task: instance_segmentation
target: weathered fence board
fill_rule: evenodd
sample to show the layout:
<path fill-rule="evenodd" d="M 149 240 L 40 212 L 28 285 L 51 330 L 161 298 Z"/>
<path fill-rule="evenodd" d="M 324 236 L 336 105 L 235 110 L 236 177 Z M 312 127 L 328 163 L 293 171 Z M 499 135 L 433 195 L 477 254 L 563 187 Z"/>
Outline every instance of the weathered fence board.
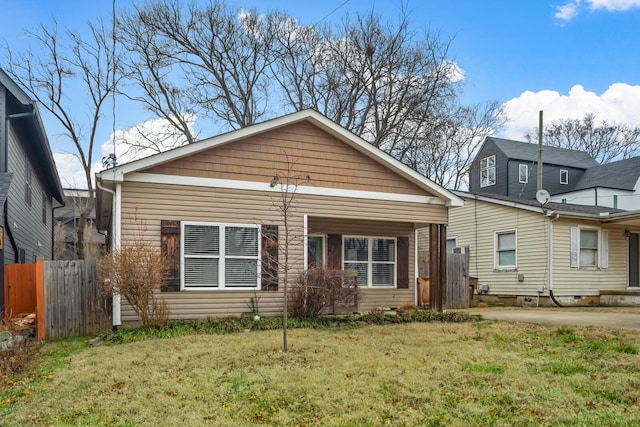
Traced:
<path fill-rule="evenodd" d="M 73 261 L 49 261 L 44 263 L 43 281 L 44 295 L 46 337 L 50 339 L 90 335 L 106 329 L 110 326 L 109 318 L 111 311 L 110 303 L 111 298 L 103 294 L 97 276 L 97 267 L 95 261 Z"/>
<path fill-rule="evenodd" d="M 447 309 L 451 309 L 468 308 L 469 306 L 468 262 L 468 254 L 447 253 L 447 278 L 446 301 L 445 305 Z"/>
<path fill-rule="evenodd" d="M 469 295 L 468 270 L 468 254 L 447 253 L 447 285 L 445 299 L 445 307 L 449 309 L 460 308 L 466 308 L 470 306 Z M 419 277 L 429 277 L 429 253 L 425 251 L 419 253 L 418 257 Z"/>

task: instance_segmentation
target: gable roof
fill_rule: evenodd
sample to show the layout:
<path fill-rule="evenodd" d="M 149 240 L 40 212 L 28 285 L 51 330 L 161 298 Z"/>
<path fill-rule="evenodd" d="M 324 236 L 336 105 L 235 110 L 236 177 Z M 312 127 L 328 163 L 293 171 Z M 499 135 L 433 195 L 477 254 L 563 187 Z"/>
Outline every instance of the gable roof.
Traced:
<path fill-rule="evenodd" d="M 597 187 L 602 187 L 614 189 L 633 191 L 637 182 L 640 177 L 640 157 L 631 158 L 595 166 L 587 169 L 584 174 L 576 184 L 574 190 L 580 190 Z"/>
<path fill-rule="evenodd" d="M 551 146 L 543 145 L 543 163 L 584 169 L 599 165 L 588 153 L 576 150 L 572 150 Z M 505 139 L 493 137 L 487 137 L 483 145 L 490 141 L 494 143 L 505 155 L 511 159 L 515 159 L 530 162 L 538 162 L 538 144 Z"/>
<path fill-rule="evenodd" d="M 44 184 L 48 186 L 52 196 L 61 204 L 65 203 L 62 188 L 49 143 L 39 111 L 35 102 L 0 68 L 0 84 L 6 88 L 8 93 L 16 101 L 17 111 L 7 112 L 6 117 L 8 119 L 15 114 L 14 119 L 24 120 L 25 127 L 29 137 L 28 141 L 20 140 L 27 150 L 35 154 L 35 161 L 40 173 L 42 173 L 44 180 Z"/>
<path fill-rule="evenodd" d="M 96 173 L 98 179 L 103 181 L 123 182 L 126 174 L 134 173 L 226 144 L 302 121 L 308 121 L 366 156 L 383 165 L 424 190 L 443 199 L 447 206 L 463 206 L 463 201 L 458 196 L 415 171 L 381 150 L 315 111 L 309 109 L 287 115 L 206 139 L 121 165 Z"/>
<path fill-rule="evenodd" d="M 577 216 L 586 217 L 599 220 L 611 214 L 622 214 L 628 211 L 601 206 L 571 204 L 567 203 L 549 202 L 543 206 L 534 199 L 528 199 L 483 193 L 476 193 L 457 191 L 455 193 L 464 198 L 471 198 L 483 201 L 526 210 L 544 213 L 556 213 L 571 216 Z"/>

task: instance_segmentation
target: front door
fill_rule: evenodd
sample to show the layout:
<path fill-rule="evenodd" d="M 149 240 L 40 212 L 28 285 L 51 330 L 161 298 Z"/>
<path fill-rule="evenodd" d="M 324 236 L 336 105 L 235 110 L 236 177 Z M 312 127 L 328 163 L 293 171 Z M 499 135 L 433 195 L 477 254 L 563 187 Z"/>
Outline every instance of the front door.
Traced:
<path fill-rule="evenodd" d="M 640 287 L 640 246 L 639 248 L 640 240 L 640 233 L 630 233 L 628 239 L 628 260 L 629 282 L 629 287 Z"/>

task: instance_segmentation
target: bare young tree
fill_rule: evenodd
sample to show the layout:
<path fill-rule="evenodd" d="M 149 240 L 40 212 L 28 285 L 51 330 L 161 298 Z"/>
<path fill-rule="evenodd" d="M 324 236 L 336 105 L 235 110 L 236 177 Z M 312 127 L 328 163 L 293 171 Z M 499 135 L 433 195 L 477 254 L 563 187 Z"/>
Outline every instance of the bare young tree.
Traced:
<path fill-rule="evenodd" d="M 81 39 L 68 30 L 61 34 L 55 22 L 52 29 L 42 24 L 36 30 L 26 32 L 34 43 L 29 51 L 18 53 L 7 44 L 3 45 L 7 73 L 28 92 L 30 96 L 52 115 L 63 126 L 65 136 L 75 147 L 75 154 L 83 167 L 88 193 L 88 202 L 80 214 L 77 231 L 78 235 L 78 257 L 82 259 L 84 255 L 84 238 L 85 226 L 95 205 L 95 198 L 92 179 L 93 156 L 98 126 L 104 116 L 105 102 L 115 89 L 118 79 L 115 72 L 119 55 L 114 52 L 114 45 L 108 31 L 102 23 L 95 25 L 89 24 L 89 37 Z M 80 99 L 73 95 L 75 85 L 80 85 L 84 90 L 86 97 Z"/>
<path fill-rule="evenodd" d="M 311 177 L 307 174 L 301 173 L 296 169 L 296 160 L 290 158 L 286 152 L 283 155 L 285 159 L 286 170 L 280 172 L 276 172 L 270 183 L 271 188 L 276 188 L 280 191 L 272 199 L 273 206 L 283 222 L 283 234 L 279 234 L 278 241 L 278 250 L 279 258 L 283 260 L 277 263 L 284 276 L 283 285 L 283 351 L 288 352 L 287 331 L 288 326 L 287 324 L 289 303 L 288 296 L 289 280 L 293 275 L 296 268 L 300 269 L 299 265 L 295 267 L 291 254 L 293 249 L 304 244 L 303 236 L 298 232 L 296 232 L 296 226 L 291 223 L 292 216 L 295 210 L 295 199 L 299 186 L 310 181 Z"/>
<path fill-rule="evenodd" d="M 640 155 L 640 127 L 633 127 L 627 124 L 603 121 L 599 125 L 595 114 L 588 113 L 581 119 L 561 119 L 543 126 L 543 143 L 547 145 L 587 152 L 597 161 L 602 164 L 607 163 Z M 539 129 L 535 128 L 524 135 L 528 141 L 537 141 Z"/>

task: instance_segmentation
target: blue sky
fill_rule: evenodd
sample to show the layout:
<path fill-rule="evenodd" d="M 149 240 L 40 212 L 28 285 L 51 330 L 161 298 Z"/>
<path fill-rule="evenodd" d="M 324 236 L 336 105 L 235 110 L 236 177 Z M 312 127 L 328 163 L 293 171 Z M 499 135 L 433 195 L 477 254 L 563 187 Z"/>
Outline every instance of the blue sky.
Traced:
<path fill-rule="evenodd" d="M 460 100 L 467 105 L 496 100 L 503 103 L 510 120 L 499 136 L 522 140 L 524 132 L 537 124 L 539 110 L 545 110 L 545 122 L 561 118 L 580 117 L 589 112 L 601 119 L 640 125 L 640 4 L 640 0 L 392 0 L 327 0 L 321 1 L 291 0 L 227 0 L 230 5 L 265 11 L 276 10 L 285 11 L 305 25 L 341 19 L 345 13 L 367 12 L 372 9 L 384 17 L 395 21 L 403 7 L 409 12 L 410 20 L 417 31 L 437 32 L 443 40 L 453 38 L 449 55 L 464 72 L 465 88 Z M 109 22 L 113 2 L 106 0 L 87 1 L 83 0 L 23 0 L 3 3 L 3 25 L 0 29 L 0 39 L 5 39 L 18 50 L 24 47 L 23 29 L 51 23 L 55 16 L 60 26 L 72 29 L 84 28 L 86 22 L 102 19 Z M 142 111 L 133 111 L 116 118 L 116 129 L 126 129 L 134 125 L 133 120 L 147 120 Z M 63 151 L 54 134 L 51 138 L 53 152 Z M 131 1 L 116 0 L 116 9 L 130 7 Z M 45 116 L 45 125 L 50 133 L 58 127 Z M 109 140 L 110 127 L 104 131 L 100 142 Z M 61 168 L 61 177 L 73 173 Z"/>

